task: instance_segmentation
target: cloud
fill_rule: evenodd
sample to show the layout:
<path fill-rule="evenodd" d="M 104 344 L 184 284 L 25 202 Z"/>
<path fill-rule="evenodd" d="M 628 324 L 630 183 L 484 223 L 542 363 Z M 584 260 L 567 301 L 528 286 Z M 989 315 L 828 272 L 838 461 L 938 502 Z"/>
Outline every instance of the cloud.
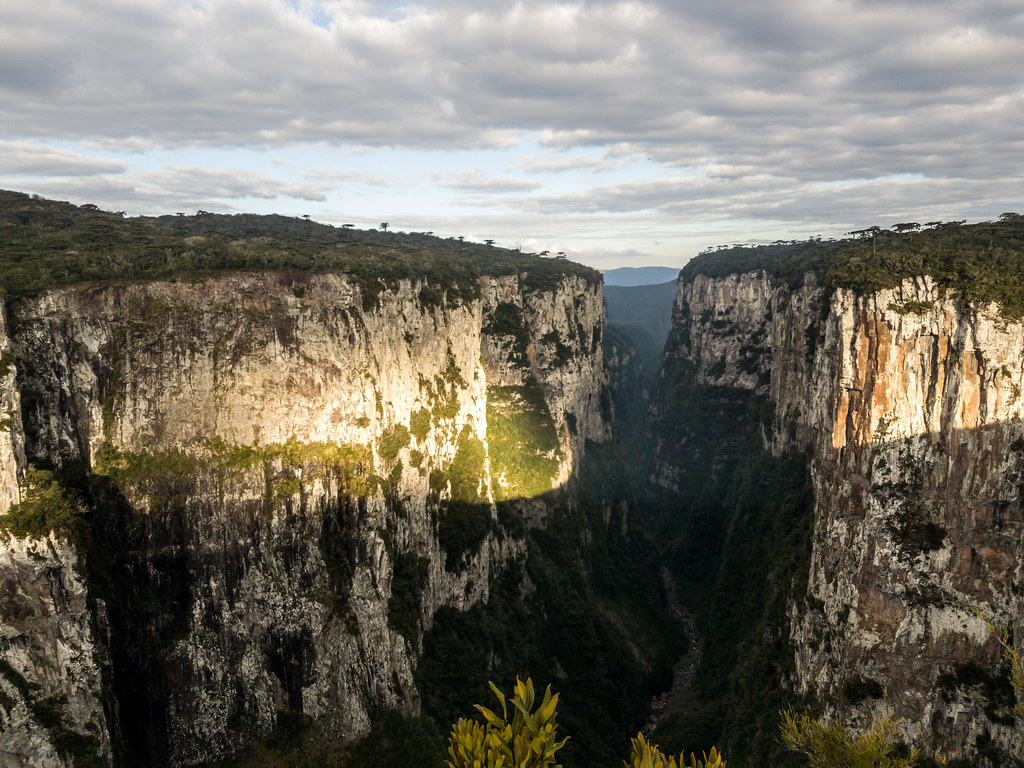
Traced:
<path fill-rule="evenodd" d="M 288 197 L 306 201 L 323 201 L 334 185 L 327 183 L 291 183 L 257 173 L 227 169 L 212 169 L 193 167 L 173 167 L 155 171 L 130 173 L 115 176 L 99 175 L 68 176 L 31 179 L 12 177 L 2 179 L 2 185 L 54 198 L 83 202 L 100 200 L 105 208 L 126 210 L 134 214 L 163 214 L 173 210 L 210 209 L 220 211 L 238 210 L 244 199 L 269 199 Z"/>
<path fill-rule="evenodd" d="M 437 186 L 456 190 L 462 192 L 500 194 L 535 190 L 541 186 L 540 182 L 525 179 L 492 177 L 482 168 L 475 168 L 470 170 L 453 173 L 434 173 Z"/>
<path fill-rule="evenodd" d="M 549 156 L 526 156 L 517 161 L 514 168 L 525 173 L 538 175 L 557 174 L 578 171 L 592 173 L 602 173 L 628 167 L 640 159 L 640 155 L 629 148 L 629 144 L 622 144 L 609 149 L 600 156 L 587 155 Z"/>
<path fill-rule="evenodd" d="M 380 17 L 371 4 L 351 1 L 323 3 L 330 27 L 318 26 L 311 8 L 270 0 L 199 0 L 189 3 L 46 0 L 15 12 L 0 33 L 0 68 L 7 72 L 2 89 L 9 133 L 21 136 L 144 138 L 161 145 L 192 142 L 276 144 L 311 140 L 425 147 L 508 146 L 520 131 L 547 130 L 558 146 L 633 141 L 658 149 L 662 157 L 717 156 L 767 144 L 800 142 L 813 152 L 805 131 L 840 126 L 861 114 L 885 119 L 928 104 L 940 106 L 952 130 L 959 110 L 990 103 L 994 94 L 1013 95 L 1024 56 L 1019 23 L 1009 10 L 976 15 L 977 3 L 935 3 L 923 14 L 918 4 L 771 0 L 749 4 L 624 2 L 573 4 L 530 0 L 506 7 L 443 2 Z M 1019 103 L 1001 110 L 1000 117 L 1019 116 Z M 910 137 L 916 121 L 905 121 L 900 135 Z"/>
<path fill-rule="evenodd" d="M 122 173 L 128 165 L 125 161 L 113 159 L 91 157 L 72 151 L 35 143 L 0 139 L 0 175 L 25 177 L 50 176 L 89 176 Z"/>
<path fill-rule="evenodd" d="M 205 194 L 212 198 L 235 199 L 246 197 L 268 199 L 278 197 L 289 197 L 311 201 L 321 201 L 326 199 L 326 192 L 334 185 L 321 183 L 298 184 L 282 181 L 257 173 L 233 170 L 215 170 L 197 167 L 177 167 L 171 169 L 135 176 L 137 183 L 174 195 L 186 197 L 198 189 L 204 190 Z"/>
<path fill-rule="evenodd" d="M 40 0 L 12 5 L 0 27 L 0 99 L 4 105 L 0 173 L 35 187 L 138 199 L 154 207 L 164 184 L 166 205 L 210 206 L 211 201 L 287 196 L 315 203 L 341 184 L 392 184 L 392 173 L 312 170 L 270 176 L 183 164 L 172 171 L 128 172 L 124 161 L 103 156 L 163 149 L 309 146 L 408 148 L 436 153 L 494 148 L 508 152 L 536 138 L 522 158 L 503 154 L 504 170 L 441 171 L 434 184 L 463 194 L 459 203 L 501 209 L 506 217 L 616 216 L 659 229 L 674 217 L 723 217 L 736 221 L 790 221 L 795 229 L 820 221 L 876 219 L 933 206 L 986 217 L 1024 194 L 1024 87 L 1024 12 L 1018 0 L 754 0 L 743 2 L 652 0 L 531 1 L 482 4 L 463 0 L 388 5 L 360 0 L 95 0 Z M 602 173 L 627 178 L 612 185 Z"/>

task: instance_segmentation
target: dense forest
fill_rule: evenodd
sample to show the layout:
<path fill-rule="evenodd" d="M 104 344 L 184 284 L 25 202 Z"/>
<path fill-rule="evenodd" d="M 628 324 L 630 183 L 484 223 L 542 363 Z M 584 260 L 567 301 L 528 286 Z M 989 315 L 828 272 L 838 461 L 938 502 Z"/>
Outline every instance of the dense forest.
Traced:
<path fill-rule="evenodd" d="M 933 276 L 940 285 L 955 289 L 964 300 L 982 304 L 993 302 L 999 304 L 1006 315 L 1017 318 L 1024 316 L 1024 214 L 1004 213 L 996 221 L 967 224 L 963 221 L 898 224 L 888 231 L 876 226 L 849 233 L 851 237 L 839 240 L 779 241 L 769 245 L 729 247 L 707 251 L 690 261 L 682 271 L 683 280 L 698 274 L 719 276 L 756 270 L 765 270 L 796 285 L 802 282 L 807 271 L 820 273 L 827 287 L 844 287 L 867 291 L 896 287 L 905 279 L 927 274 Z"/>
<path fill-rule="evenodd" d="M 91 205 L 77 206 L 10 191 L 0 191 L 0 292 L 10 296 L 30 295 L 57 285 L 92 281 L 172 278 L 195 279 L 213 272 L 235 270 L 342 272 L 353 275 L 363 288 L 364 301 L 371 307 L 380 291 L 403 279 L 420 278 L 438 290 L 437 301 L 446 293 L 449 301 L 474 298 L 479 292 L 479 275 L 521 274 L 526 287 L 542 287 L 567 274 L 576 274 L 598 283 L 600 272 L 561 258 L 552 258 L 429 234 L 335 227 L 296 217 L 216 214 L 200 211 L 192 215 L 129 217 Z"/>

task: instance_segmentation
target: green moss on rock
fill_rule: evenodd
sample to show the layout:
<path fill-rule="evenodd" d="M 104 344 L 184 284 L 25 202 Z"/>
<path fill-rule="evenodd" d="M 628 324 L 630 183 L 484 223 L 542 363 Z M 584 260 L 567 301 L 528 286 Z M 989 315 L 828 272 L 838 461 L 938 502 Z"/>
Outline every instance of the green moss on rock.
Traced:
<path fill-rule="evenodd" d="M 401 424 L 396 424 L 384 431 L 379 442 L 378 449 L 378 455 L 386 462 L 390 462 L 396 459 L 400 451 L 409 445 L 410 441 L 410 430 Z"/>
<path fill-rule="evenodd" d="M 477 503 L 486 501 L 485 488 L 485 472 L 486 450 L 483 442 L 475 436 L 468 424 L 463 429 L 460 435 L 456 453 L 449 468 L 449 478 L 451 486 L 451 496 L 453 500 L 464 502 Z"/>
<path fill-rule="evenodd" d="M 360 495 L 371 495 L 378 486 L 370 470 L 373 465 L 368 447 L 328 443 L 305 443 L 292 438 L 285 442 L 263 446 L 230 444 L 215 436 L 191 453 L 177 449 L 149 452 L 120 451 L 107 442 L 99 452 L 93 466 L 94 474 L 110 477 L 120 487 L 147 495 L 155 507 L 176 499 L 182 500 L 193 492 L 199 477 L 210 477 L 243 482 L 247 477 L 255 482 L 267 483 L 270 500 L 280 501 L 299 492 L 304 484 L 330 475 L 339 479 L 345 492 Z"/>
<path fill-rule="evenodd" d="M 494 491 L 496 500 L 525 497 L 534 497 L 550 491 L 559 466 L 559 445 L 556 429 L 541 388 L 535 379 L 530 378 L 524 386 L 488 387 L 487 413 L 488 429 L 487 435 L 492 476 L 498 479 Z"/>
<path fill-rule="evenodd" d="M 431 411 L 426 408 L 422 408 L 411 414 L 410 419 L 410 431 L 418 443 L 423 443 L 429 435 L 431 424 Z"/>

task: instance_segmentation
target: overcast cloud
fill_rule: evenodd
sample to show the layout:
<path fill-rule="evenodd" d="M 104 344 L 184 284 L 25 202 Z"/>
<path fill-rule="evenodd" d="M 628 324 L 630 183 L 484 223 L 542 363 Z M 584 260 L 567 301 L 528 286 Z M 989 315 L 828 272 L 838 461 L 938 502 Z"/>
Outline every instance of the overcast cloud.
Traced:
<path fill-rule="evenodd" d="M 6 4 L 0 29 L 0 185 L 138 213 L 176 210 L 183 206 L 312 214 L 321 220 L 392 221 L 392 226 L 469 234 L 470 228 L 507 246 L 525 241 L 580 254 L 603 267 L 644 262 L 678 264 L 715 240 L 773 239 L 817 231 L 832 234 L 865 224 L 944 218 L 988 218 L 1024 207 L 1024 5 L 1018 0 L 792 0 L 479 3 L 457 0 L 418 4 L 296 0 L 35 0 Z M 536 239 L 558 220 L 559 242 Z"/>

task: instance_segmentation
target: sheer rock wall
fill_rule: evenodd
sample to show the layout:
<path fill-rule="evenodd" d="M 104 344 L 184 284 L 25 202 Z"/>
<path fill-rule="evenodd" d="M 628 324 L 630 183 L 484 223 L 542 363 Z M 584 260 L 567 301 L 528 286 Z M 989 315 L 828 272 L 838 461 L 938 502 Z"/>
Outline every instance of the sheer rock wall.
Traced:
<path fill-rule="evenodd" d="M 825 292 L 809 274 L 797 288 L 759 272 L 716 278 L 701 275 L 680 283 L 666 363 L 692 372 L 694 385 L 746 391 L 768 403 L 762 435 L 765 447 L 777 453 L 791 448 L 808 450 L 815 497 L 808 594 L 795 596 L 789 611 L 795 673 L 789 685 L 827 704 L 828 711 L 857 726 L 882 713 L 900 717 L 902 737 L 936 755 L 969 755 L 989 743 L 1009 754 L 1024 755 L 1024 726 L 1013 722 L 1001 650 L 986 623 L 1014 627 L 1020 642 L 1024 610 L 1024 524 L 1021 489 L 1024 478 L 1024 324 L 1001 317 L 997 307 L 969 307 L 925 276 L 896 288 L 863 295 L 846 289 Z M 654 479 L 671 489 L 680 462 L 686 459 L 661 449 Z"/>
<path fill-rule="evenodd" d="M 273 730 L 283 712 L 295 712 L 343 740 L 365 734 L 375 708 L 419 711 L 414 677 L 423 632 L 442 605 L 462 610 L 487 599 L 490 582 L 505 569 L 521 567 L 525 545 L 500 527 L 492 502 L 503 480 L 490 470 L 515 458 L 499 454 L 530 428 L 516 410 L 519 390 L 542 393 L 532 407 L 553 439 L 539 490 L 558 489 L 571 479 L 587 440 L 607 440 L 611 430 L 601 345 L 603 322 L 600 286 L 575 277 L 538 289 L 515 277 L 481 277 L 480 299 L 458 304 L 408 280 L 366 302 L 359 286 L 344 275 L 240 273 L 189 282 L 161 281 L 62 288 L 9 306 L 0 341 L 6 372 L 0 372 L 0 401 L 12 416 L 0 434 L 0 514 L 20 500 L 19 475 L 30 464 L 86 477 L 74 491 L 89 508 L 91 542 L 7 537 L 0 545 L 0 579 L 19 602 L 0 612 L 0 660 L 16 674 L 0 677 L 0 754 L 13 765 L 66 766 L 75 751 L 60 736 L 69 731 L 93 742 L 75 743 L 102 764 L 128 757 L 154 765 L 189 765 L 224 755 Z M 393 582 L 400 557 L 423 569 L 413 615 L 396 619 Z M 503 387 L 505 442 L 493 449 L 488 443 L 488 387 Z M 90 697 L 94 705 L 44 723 L 30 704 L 60 695 L 69 708 Z M 462 520 L 448 510 L 455 501 L 470 504 L 482 533 L 459 548 Z M 492 316 L 500 303 L 517 308 L 522 332 L 507 337 Z M 511 499 L 534 520 L 536 500 Z"/>

